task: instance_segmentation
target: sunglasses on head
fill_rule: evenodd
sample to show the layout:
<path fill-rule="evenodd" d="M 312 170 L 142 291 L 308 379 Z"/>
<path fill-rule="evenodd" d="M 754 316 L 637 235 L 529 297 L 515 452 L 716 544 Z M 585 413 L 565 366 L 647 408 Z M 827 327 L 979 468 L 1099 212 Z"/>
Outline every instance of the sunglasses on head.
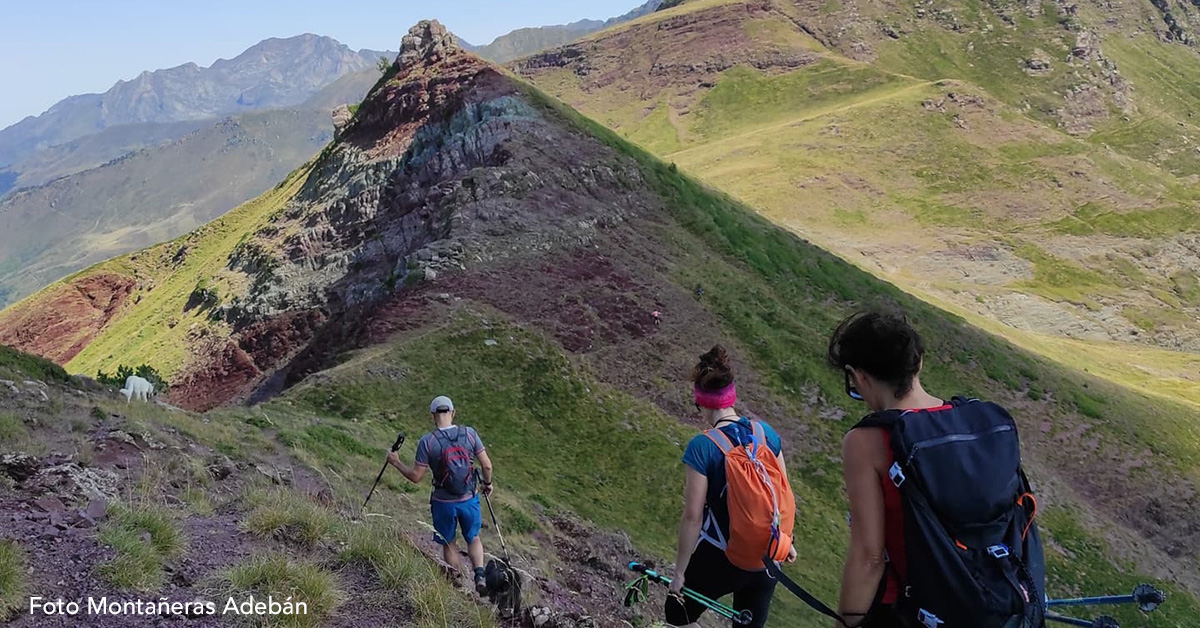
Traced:
<path fill-rule="evenodd" d="M 852 382 L 850 370 L 848 368 L 844 371 L 845 379 L 845 393 L 852 399 L 863 402 L 864 398 L 859 392 Z"/>

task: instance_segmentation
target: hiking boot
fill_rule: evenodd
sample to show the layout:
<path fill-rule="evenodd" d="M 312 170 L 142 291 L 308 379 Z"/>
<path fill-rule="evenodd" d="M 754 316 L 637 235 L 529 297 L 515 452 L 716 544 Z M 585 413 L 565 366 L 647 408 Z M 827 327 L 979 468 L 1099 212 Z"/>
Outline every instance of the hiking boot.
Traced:
<path fill-rule="evenodd" d="M 474 582 L 477 593 L 481 596 L 486 597 L 488 592 L 488 587 L 484 570 L 483 568 L 476 568 L 474 572 Z"/>

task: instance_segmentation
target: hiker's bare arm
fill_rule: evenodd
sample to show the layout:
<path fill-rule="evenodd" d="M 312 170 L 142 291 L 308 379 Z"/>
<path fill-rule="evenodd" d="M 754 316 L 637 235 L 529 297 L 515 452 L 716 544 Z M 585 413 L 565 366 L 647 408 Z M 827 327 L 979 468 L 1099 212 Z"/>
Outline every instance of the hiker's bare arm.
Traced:
<path fill-rule="evenodd" d="M 885 570 L 885 506 L 879 471 L 886 459 L 885 442 L 877 430 L 871 429 L 851 430 L 844 439 L 843 448 L 844 479 L 850 506 L 851 524 L 850 545 L 843 574 L 838 610 L 852 623 L 857 622 L 873 603 Z"/>
<path fill-rule="evenodd" d="M 677 591 L 684 586 L 684 576 L 699 537 L 703 522 L 704 507 L 707 495 L 708 481 L 706 477 L 690 467 L 686 467 L 686 479 L 684 495 L 684 506 L 677 543 L 676 567 L 674 583 L 672 589 Z"/>
<path fill-rule="evenodd" d="M 491 485 L 493 478 L 493 466 L 486 450 L 482 450 L 477 455 L 477 459 L 480 465 L 483 484 Z"/>
<path fill-rule="evenodd" d="M 389 452 L 387 459 L 389 463 L 397 469 L 411 482 L 416 483 L 420 483 L 423 479 L 428 471 L 428 467 L 423 465 L 416 465 L 410 466 L 401 461 L 395 452 Z"/>

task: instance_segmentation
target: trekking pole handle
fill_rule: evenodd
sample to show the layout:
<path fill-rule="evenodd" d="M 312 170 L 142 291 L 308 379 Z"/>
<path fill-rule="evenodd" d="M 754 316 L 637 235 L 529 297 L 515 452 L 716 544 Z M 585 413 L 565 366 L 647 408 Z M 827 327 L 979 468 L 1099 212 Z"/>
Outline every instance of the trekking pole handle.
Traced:
<path fill-rule="evenodd" d="M 364 510 L 372 497 L 388 466 L 388 462 L 385 461 L 376 479 L 361 508 Z M 391 452 L 397 452 L 405 440 L 405 434 L 401 432 L 397 435 L 397 439 L 391 448 Z"/>
<path fill-rule="evenodd" d="M 686 596 L 739 625 L 750 625 L 753 621 L 753 613 L 748 610 L 738 611 L 717 601 L 700 594 L 684 586 L 680 593 Z M 629 562 L 628 569 L 636 573 L 640 573 L 650 580 L 657 583 L 670 586 L 673 581 L 646 565 L 636 562 Z"/>
<path fill-rule="evenodd" d="M 649 566 L 636 562 L 629 562 L 628 569 L 636 573 L 640 573 L 644 575 L 652 581 L 663 584 L 670 585 L 672 581 L 658 573 Z"/>

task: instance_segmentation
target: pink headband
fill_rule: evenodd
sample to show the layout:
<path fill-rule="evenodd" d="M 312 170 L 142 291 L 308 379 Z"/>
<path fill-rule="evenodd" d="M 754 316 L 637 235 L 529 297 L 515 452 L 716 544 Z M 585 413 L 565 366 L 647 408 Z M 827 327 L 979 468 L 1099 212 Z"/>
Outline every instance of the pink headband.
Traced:
<path fill-rule="evenodd" d="M 714 409 L 721 409 L 733 407 L 737 402 L 737 396 L 735 384 L 731 383 L 727 387 L 713 391 L 707 391 L 701 390 L 698 386 L 694 387 L 694 391 L 695 403 L 703 408 Z"/>

